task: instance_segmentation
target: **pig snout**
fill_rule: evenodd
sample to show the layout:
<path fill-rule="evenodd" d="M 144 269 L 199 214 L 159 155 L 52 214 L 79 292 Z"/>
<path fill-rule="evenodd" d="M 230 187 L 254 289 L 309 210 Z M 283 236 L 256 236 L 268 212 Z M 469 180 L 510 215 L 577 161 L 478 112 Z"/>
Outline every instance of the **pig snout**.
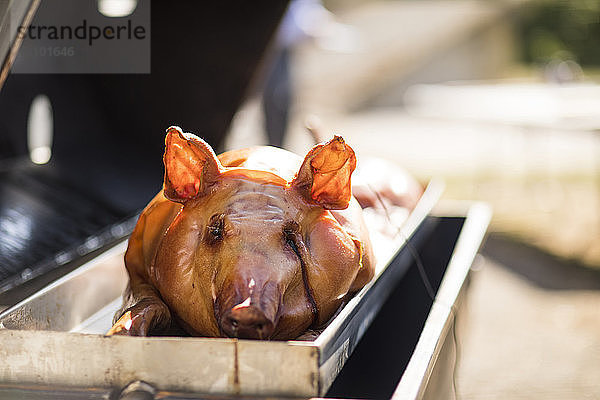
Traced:
<path fill-rule="evenodd" d="M 262 290 L 253 287 L 254 280 L 251 280 L 250 288 L 251 292 L 244 290 L 249 285 L 233 285 L 224 290 L 215 302 L 216 310 L 220 311 L 217 320 L 222 333 L 229 337 L 234 337 L 248 339 L 269 339 L 275 330 L 276 318 L 280 304 L 280 291 L 276 284 L 270 282 L 263 285 L 258 285 Z M 229 293 L 229 296 L 224 293 Z"/>
<path fill-rule="evenodd" d="M 255 306 L 247 305 L 242 303 L 234 307 L 223 315 L 220 322 L 222 331 L 229 337 L 234 337 L 252 339 L 265 339 L 270 337 L 274 329 L 274 323 L 268 318 L 262 310 Z"/>

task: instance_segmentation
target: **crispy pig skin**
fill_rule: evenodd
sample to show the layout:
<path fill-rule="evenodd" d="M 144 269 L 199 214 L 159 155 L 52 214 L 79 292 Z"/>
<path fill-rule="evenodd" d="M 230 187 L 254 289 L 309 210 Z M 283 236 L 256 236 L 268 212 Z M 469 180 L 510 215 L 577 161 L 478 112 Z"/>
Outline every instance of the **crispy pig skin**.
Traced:
<path fill-rule="evenodd" d="M 308 329 L 318 329 L 328 321 L 347 297 L 361 288 L 374 276 L 374 258 L 359 202 L 352 196 L 351 176 L 356 166 L 356 158 L 352 149 L 339 136 L 313 147 L 303 159 L 285 150 L 271 147 L 258 147 L 226 152 L 217 157 L 209 145 L 199 138 L 172 126 L 167 131 L 164 160 L 165 166 L 164 187 L 144 209 L 131 236 L 125 258 L 129 279 L 122 309 L 118 312 L 109 334 L 143 336 L 164 333 L 177 326 L 193 336 L 228 336 L 248 338 L 285 340 L 297 338 Z"/>

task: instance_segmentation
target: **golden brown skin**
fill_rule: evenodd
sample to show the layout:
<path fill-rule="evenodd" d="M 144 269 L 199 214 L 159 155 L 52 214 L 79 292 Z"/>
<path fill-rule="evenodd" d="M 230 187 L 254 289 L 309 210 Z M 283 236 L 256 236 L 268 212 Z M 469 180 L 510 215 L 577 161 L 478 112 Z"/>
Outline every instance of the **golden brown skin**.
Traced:
<path fill-rule="evenodd" d="M 350 177 L 356 165 L 354 153 L 340 136 L 314 147 L 303 160 L 293 154 L 277 148 L 259 147 L 223 153 L 217 158 L 208 144 L 191 134 L 183 134 L 176 126 L 167 130 L 165 156 L 165 187 L 144 209 L 130 239 L 125 261 L 130 280 L 120 317 L 108 334 L 146 335 L 167 329 L 176 323 L 193 336 L 229 336 L 264 339 L 294 339 L 308 329 L 323 326 L 341 305 L 345 296 L 360 289 L 373 277 L 374 258 L 359 204 L 351 195 Z"/>

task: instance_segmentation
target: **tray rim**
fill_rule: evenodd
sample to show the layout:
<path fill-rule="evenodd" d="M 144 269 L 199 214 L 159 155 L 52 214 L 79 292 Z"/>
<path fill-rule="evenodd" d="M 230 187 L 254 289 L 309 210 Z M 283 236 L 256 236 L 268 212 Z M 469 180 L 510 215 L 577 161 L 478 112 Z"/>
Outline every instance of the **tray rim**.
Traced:
<path fill-rule="evenodd" d="M 481 201 L 449 201 L 433 210 L 433 216 L 442 215 L 450 217 L 464 216 L 465 220 L 445 272 L 417 343 L 405 370 L 392 396 L 392 400 L 419 399 L 424 397 L 430 377 L 448 334 L 451 330 L 451 323 L 457 316 L 455 312 L 465 285 L 475 258 L 483 245 L 492 216 L 492 209 L 489 204 Z"/>

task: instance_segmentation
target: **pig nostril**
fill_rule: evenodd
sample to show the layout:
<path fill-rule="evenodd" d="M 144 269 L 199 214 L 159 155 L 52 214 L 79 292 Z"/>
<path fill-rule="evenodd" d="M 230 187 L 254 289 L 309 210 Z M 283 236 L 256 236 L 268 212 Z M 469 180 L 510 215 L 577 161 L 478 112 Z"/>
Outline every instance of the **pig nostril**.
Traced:
<path fill-rule="evenodd" d="M 266 318 L 262 310 L 258 309 L 253 306 L 234 308 L 221 318 L 221 328 L 223 333 L 229 337 L 233 337 L 249 339 L 269 339 L 274 327 L 272 322 Z"/>

